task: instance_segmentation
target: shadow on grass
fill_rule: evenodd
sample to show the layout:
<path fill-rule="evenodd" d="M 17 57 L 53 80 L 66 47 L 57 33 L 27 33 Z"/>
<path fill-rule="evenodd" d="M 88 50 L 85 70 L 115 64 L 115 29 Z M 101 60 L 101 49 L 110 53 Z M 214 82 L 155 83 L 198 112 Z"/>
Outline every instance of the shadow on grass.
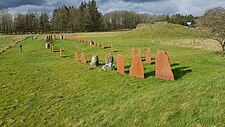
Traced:
<path fill-rule="evenodd" d="M 61 52 L 59 50 L 55 50 L 52 52 Z"/>
<path fill-rule="evenodd" d="M 190 67 L 177 67 L 179 68 L 172 69 L 172 71 L 174 75 L 175 80 L 176 80 L 181 78 L 187 74 L 192 72 L 192 68 L 191 70 Z"/>
<path fill-rule="evenodd" d="M 63 54 L 62 58 L 68 58 L 70 56 L 64 55 Z"/>
<path fill-rule="evenodd" d="M 98 66 L 104 66 L 106 64 L 102 63 L 99 63 Z"/>
<path fill-rule="evenodd" d="M 177 80 L 181 78 L 187 74 L 192 72 L 192 69 L 188 66 L 186 67 L 178 67 L 174 69 L 172 69 L 172 71 L 174 75 L 175 80 Z M 145 78 L 147 78 L 151 76 L 155 76 L 155 71 L 151 71 L 146 73 L 145 74 Z M 178 63 L 174 63 L 170 65 L 172 66 L 170 67 L 181 65 Z"/>
<path fill-rule="evenodd" d="M 130 69 L 131 65 L 126 66 L 124 67 L 125 71 L 125 74 L 129 74 Z"/>
<path fill-rule="evenodd" d="M 147 61 L 145 60 L 147 59 L 142 57 L 142 62 Z"/>
<path fill-rule="evenodd" d="M 144 77 L 147 78 L 151 76 L 155 76 L 155 71 L 150 71 L 152 72 L 148 72 L 144 74 Z"/>
<path fill-rule="evenodd" d="M 123 72 L 126 74 L 129 74 L 129 70 Z"/>
<path fill-rule="evenodd" d="M 178 63 L 174 63 L 170 65 L 172 66 L 170 67 L 181 65 Z"/>
<path fill-rule="evenodd" d="M 112 47 L 104 47 L 104 49 L 107 49 Z"/>
<path fill-rule="evenodd" d="M 186 67 L 178 67 L 174 69 L 172 69 L 172 71 L 174 75 L 175 80 L 177 80 L 181 78 L 187 74 L 192 72 L 192 68 L 191 70 L 189 66 Z M 171 67 L 179 66 L 181 64 L 177 63 L 173 63 L 172 65 L 171 63 Z"/>

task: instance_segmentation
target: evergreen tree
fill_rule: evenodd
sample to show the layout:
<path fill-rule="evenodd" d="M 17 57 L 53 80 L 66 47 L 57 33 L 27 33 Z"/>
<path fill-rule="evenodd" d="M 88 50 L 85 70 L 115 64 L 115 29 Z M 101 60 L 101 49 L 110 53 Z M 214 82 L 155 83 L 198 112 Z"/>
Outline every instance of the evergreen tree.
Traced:
<path fill-rule="evenodd" d="M 79 29 L 78 27 L 79 31 L 84 32 L 86 28 L 85 19 L 86 13 L 87 3 L 86 2 L 82 2 L 79 8 L 78 15 L 78 21 Z"/>
<path fill-rule="evenodd" d="M 69 31 L 72 32 L 79 31 L 79 29 L 78 26 L 79 28 L 78 21 L 78 10 L 76 8 L 72 7 L 70 7 L 69 10 Z"/>
<path fill-rule="evenodd" d="M 51 27 L 54 32 L 67 32 L 67 31 L 69 27 L 69 10 L 65 5 L 59 8 L 54 10 L 53 15 L 51 22 Z"/>
<path fill-rule="evenodd" d="M 27 32 L 26 30 L 27 33 L 31 32 L 32 34 L 32 32 L 37 33 L 39 21 L 37 16 L 38 15 L 33 12 L 28 12 L 26 15 L 26 28 Z"/>
<path fill-rule="evenodd" d="M 49 19 L 48 15 L 45 11 L 45 13 L 41 13 L 41 15 L 39 19 L 40 30 L 44 33 L 46 33 L 50 30 Z"/>

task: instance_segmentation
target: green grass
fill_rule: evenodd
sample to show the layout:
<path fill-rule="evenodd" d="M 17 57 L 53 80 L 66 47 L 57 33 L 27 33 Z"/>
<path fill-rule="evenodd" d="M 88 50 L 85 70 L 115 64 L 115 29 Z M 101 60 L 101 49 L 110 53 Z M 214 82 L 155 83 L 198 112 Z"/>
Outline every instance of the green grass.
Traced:
<path fill-rule="evenodd" d="M 13 36 L 11 35 L 3 35 L 5 36 L 1 35 L 0 36 L 0 49 L 10 44 L 13 39 L 12 40 Z"/>
<path fill-rule="evenodd" d="M 172 39 L 179 39 L 192 38 L 201 36 L 202 33 L 203 32 L 192 29 L 191 29 L 187 27 L 175 24 L 156 24 L 152 25 L 146 25 L 142 27 L 136 29 L 130 32 L 126 33 L 123 35 L 122 36 L 126 38 L 136 38 L 136 37 L 148 39 L 148 38 L 152 38 L 161 40 Z"/>
<path fill-rule="evenodd" d="M 0 55 L 0 126 L 33 126 L 37 127 L 50 126 L 152 126 L 224 126 L 225 114 L 225 59 L 220 57 L 220 55 L 212 52 L 189 48 L 167 45 L 156 44 L 150 41 L 159 37 L 142 38 L 138 32 L 136 38 L 129 35 L 137 30 L 129 32 L 103 33 L 87 33 L 75 34 L 90 40 L 104 41 L 108 48 L 112 42 L 116 50 L 114 57 L 120 53 L 124 54 L 126 63 L 126 72 L 131 63 L 130 54 L 130 49 L 141 47 L 143 56 L 147 48 L 151 48 L 153 58 L 155 58 L 156 51 L 159 49 L 166 49 L 169 53 L 170 60 L 176 81 L 169 81 L 159 80 L 154 77 L 155 65 L 148 65 L 144 64 L 146 79 L 133 78 L 128 75 L 119 75 L 116 71 L 108 72 L 101 71 L 99 67 L 94 70 L 88 70 L 88 64 L 84 65 L 74 61 L 74 51 L 85 52 L 88 60 L 90 60 L 93 54 L 98 53 L 100 59 L 100 63 L 103 64 L 105 55 L 110 52 L 110 48 L 102 49 L 82 43 L 58 40 L 53 42 L 56 49 L 63 48 L 63 54 L 69 56 L 65 58 L 59 58 L 59 52 L 53 53 L 44 48 L 45 40 L 34 40 L 28 39 L 18 44 L 23 44 L 24 52 L 20 54 L 18 45 L 8 50 Z M 175 35 L 172 37 L 165 35 L 169 39 L 174 39 Z"/>

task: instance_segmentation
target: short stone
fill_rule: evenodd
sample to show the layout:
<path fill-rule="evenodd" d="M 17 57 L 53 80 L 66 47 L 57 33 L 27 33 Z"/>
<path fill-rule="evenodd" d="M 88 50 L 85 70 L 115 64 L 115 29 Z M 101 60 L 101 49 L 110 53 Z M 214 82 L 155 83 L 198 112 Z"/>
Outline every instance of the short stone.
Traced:
<path fill-rule="evenodd" d="M 113 63 L 114 61 L 114 57 L 110 54 L 108 54 L 105 59 L 105 63 L 108 64 L 109 63 Z"/>
<path fill-rule="evenodd" d="M 100 47 L 100 43 L 98 41 L 97 46 Z"/>
<path fill-rule="evenodd" d="M 78 63 L 79 61 L 79 55 L 77 51 L 75 53 L 75 59 Z"/>
<path fill-rule="evenodd" d="M 146 64 L 151 64 L 151 52 L 150 48 L 148 48 L 146 54 Z"/>
<path fill-rule="evenodd" d="M 166 80 L 170 80 L 174 81 L 174 76 L 172 71 L 171 68 L 169 59 L 168 54 L 166 51 L 159 51 L 158 49 L 156 57 L 156 78 L 158 78 Z"/>
<path fill-rule="evenodd" d="M 47 42 L 45 45 L 46 50 L 47 49 L 50 49 L 50 43 Z"/>
<path fill-rule="evenodd" d="M 91 69 L 96 68 L 99 64 L 99 58 L 97 54 L 96 54 L 92 57 L 91 61 L 89 69 L 90 68 Z"/>
<path fill-rule="evenodd" d="M 103 50 L 105 47 L 104 46 L 104 42 L 102 42 L 102 46 Z"/>
<path fill-rule="evenodd" d="M 105 71 L 110 71 L 114 70 L 114 57 L 110 54 L 108 54 L 105 59 L 105 63 L 106 63 L 101 69 Z"/>
<path fill-rule="evenodd" d="M 141 57 L 139 55 L 135 55 L 132 60 L 132 64 L 130 68 L 130 76 L 141 78 L 144 78 L 144 70 Z"/>
<path fill-rule="evenodd" d="M 86 58 L 86 57 L 85 53 L 81 53 L 81 63 L 86 64 L 87 63 Z"/>
<path fill-rule="evenodd" d="M 51 49 L 53 53 L 54 51 L 54 46 L 52 44 Z"/>
<path fill-rule="evenodd" d="M 111 53 L 114 53 L 114 47 L 112 43 L 111 46 Z"/>
<path fill-rule="evenodd" d="M 117 69 L 118 73 L 123 74 L 124 74 L 124 62 L 125 64 L 124 60 L 124 56 L 122 54 L 118 54 L 117 57 Z"/>
<path fill-rule="evenodd" d="M 62 52 L 62 48 L 60 48 L 60 57 L 63 57 Z"/>

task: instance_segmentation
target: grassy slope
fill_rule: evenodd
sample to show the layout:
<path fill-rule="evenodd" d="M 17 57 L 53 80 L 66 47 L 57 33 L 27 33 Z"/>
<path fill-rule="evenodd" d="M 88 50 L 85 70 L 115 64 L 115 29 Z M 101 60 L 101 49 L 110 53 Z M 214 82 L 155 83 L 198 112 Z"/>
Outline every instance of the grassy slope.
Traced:
<path fill-rule="evenodd" d="M 160 45 L 151 43 L 151 39 L 159 39 L 158 37 L 146 38 L 140 38 L 141 34 L 137 32 L 138 37 L 130 36 L 132 32 L 128 33 L 95 33 L 85 34 L 86 38 L 105 42 L 107 47 L 113 42 L 116 51 L 115 56 L 119 53 L 124 53 L 126 60 L 126 72 L 131 63 L 130 56 L 130 51 L 131 47 L 141 47 L 143 56 L 144 56 L 146 48 L 150 47 L 152 51 L 152 56 L 154 59 L 157 49 L 168 49 L 173 70 L 176 80 L 175 82 L 159 80 L 154 79 L 154 65 L 149 66 L 144 64 L 146 79 L 139 79 L 120 75 L 115 72 L 103 72 L 99 69 L 88 71 L 88 65 L 79 64 L 74 61 L 74 51 L 85 52 L 89 61 L 94 53 L 98 53 L 100 57 L 101 63 L 104 63 L 104 55 L 109 52 L 110 48 L 103 49 L 79 43 L 68 41 L 55 41 L 54 44 L 56 48 L 62 47 L 67 58 L 60 59 L 58 52 L 52 53 L 44 48 L 44 41 L 41 41 L 28 39 L 22 42 L 24 46 L 24 52 L 20 54 L 18 45 L 0 55 L 0 125 L 15 126 L 114 126 L 224 126 L 225 112 L 225 88 L 224 84 L 225 80 L 225 60 L 218 55 L 211 52 L 188 48 L 182 48 L 175 46 Z M 175 38 L 175 34 L 171 39 Z"/>
<path fill-rule="evenodd" d="M 144 38 L 146 39 L 151 38 L 163 40 L 170 39 L 177 39 L 190 38 L 197 37 L 202 34 L 201 33 L 201 32 L 178 25 L 174 24 L 156 24 L 152 25 L 146 25 L 144 26 L 127 33 L 126 33 L 124 37 L 134 37 L 138 36 L 140 38 Z"/>
<path fill-rule="evenodd" d="M 7 35 L 0 35 L 0 49 L 11 43 L 13 36 Z"/>

